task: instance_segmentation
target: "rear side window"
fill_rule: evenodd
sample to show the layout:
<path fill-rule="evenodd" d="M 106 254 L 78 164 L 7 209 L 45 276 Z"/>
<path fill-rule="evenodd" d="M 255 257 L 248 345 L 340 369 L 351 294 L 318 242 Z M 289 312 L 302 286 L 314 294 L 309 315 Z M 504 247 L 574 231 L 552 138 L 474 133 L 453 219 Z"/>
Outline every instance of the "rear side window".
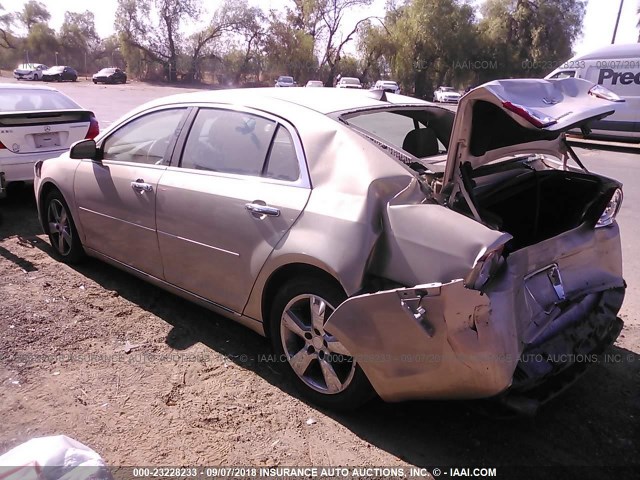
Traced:
<path fill-rule="evenodd" d="M 21 90 L 19 89 L 3 89 L 0 98 L 0 111 L 4 112 L 19 111 L 77 109 L 82 108 L 69 98 L 57 92 L 48 90 L 28 89 Z"/>
<path fill-rule="evenodd" d="M 264 168 L 264 176 L 275 179 L 287 181 L 294 181 L 298 180 L 300 173 L 297 157 L 293 140 L 290 134 L 286 128 L 279 126 L 275 135 L 267 163 Z"/>
<path fill-rule="evenodd" d="M 167 148 L 177 133 L 178 127 L 186 110 L 185 108 L 158 111 L 139 117 L 121 127 L 106 139 L 102 147 L 104 160 L 109 160 L 159 165 L 166 164 L 167 158 L 166 154 Z"/>
<path fill-rule="evenodd" d="M 226 173 L 255 176 L 260 176 L 276 129 L 276 122 L 271 120 L 248 113 L 217 109 L 201 109 L 198 113 L 186 141 L 182 156 L 181 167 L 186 168 Z"/>

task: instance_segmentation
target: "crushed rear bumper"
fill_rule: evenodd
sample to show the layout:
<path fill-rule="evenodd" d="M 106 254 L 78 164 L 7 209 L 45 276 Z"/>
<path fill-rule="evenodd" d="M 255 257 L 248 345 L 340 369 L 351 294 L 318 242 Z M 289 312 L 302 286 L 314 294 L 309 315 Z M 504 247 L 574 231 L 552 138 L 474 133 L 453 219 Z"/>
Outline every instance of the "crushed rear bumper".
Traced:
<path fill-rule="evenodd" d="M 615 341 L 623 325 L 617 314 L 622 304 L 626 285 L 622 277 L 619 232 L 617 225 L 601 229 L 578 229 L 511 254 L 507 259 L 505 269 L 484 294 L 464 287 L 463 280 L 384 291 L 352 297 L 341 304 L 327 321 L 326 330 L 335 336 L 355 358 L 380 397 L 387 401 L 399 401 L 413 399 L 465 399 L 532 395 L 542 401 L 550 398 L 571 382 L 604 349 Z M 561 272 L 563 291 L 560 296 L 547 276 L 550 269 Z"/>

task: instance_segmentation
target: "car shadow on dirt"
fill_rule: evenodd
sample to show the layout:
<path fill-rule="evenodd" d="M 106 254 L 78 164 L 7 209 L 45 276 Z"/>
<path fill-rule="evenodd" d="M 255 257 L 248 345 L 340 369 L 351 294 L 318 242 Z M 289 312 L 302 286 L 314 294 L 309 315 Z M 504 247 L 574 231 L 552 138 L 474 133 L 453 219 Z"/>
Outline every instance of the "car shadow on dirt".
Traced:
<path fill-rule="evenodd" d="M 30 239 L 43 232 L 37 218 L 35 198 L 33 192 L 32 186 L 12 185 L 9 189 L 9 195 L 5 198 L 0 200 L 0 240 L 12 236 L 17 236 L 20 243 L 27 245 L 31 243 Z M 37 271 L 37 267 L 31 262 L 18 256 L 4 248 L 0 246 L 0 255 L 27 272 Z"/>
<path fill-rule="evenodd" d="M 442 401 L 436 402 L 425 401 L 390 404 L 375 400 L 358 411 L 345 414 L 324 412 L 368 442 L 412 464 L 422 466 L 459 465 L 463 458 L 466 465 L 498 466 L 546 465 L 595 466 L 640 464 L 636 456 L 630 456 L 638 430 L 640 414 L 640 355 L 614 346 L 580 380 L 567 391 L 541 408 L 534 418 L 515 418 L 503 419 L 487 413 L 483 402 Z M 268 341 L 242 326 L 98 261 L 90 260 L 76 267 L 77 271 L 162 319 L 172 326 L 164 342 L 173 349 L 184 350 L 196 343 L 201 343 L 241 367 L 252 371 L 288 395 L 300 397 L 273 360 L 265 360 L 271 352 Z M 576 476 L 587 478 L 586 472 L 580 471 Z"/>
<path fill-rule="evenodd" d="M 512 465 L 600 466 L 631 465 L 640 466 L 640 460 L 633 452 L 640 424 L 640 356 L 622 348 L 613 347 L 570 389 L 541 408 L 534 418 L 519 418 L 501 419 L 484 411 L 484 402 L 440 401 L 425 401 L 388 404 L 376 399 L 358 411 L 346 413 L 323 412 L 343 425 L 364 440 L 411 464 L 430 467 L 459 465 L 492 467 Z M 170 348 L 181 351 L 197 343 L 201 343 L 240 367 L 252 371 L 287 395 L 299 397 L 292 385 L 268 356 L 271 352 L 268 341 L 244 327 L 97 260 L 90 259 L 74 267 L 77 272 L 160 318 L 172 326 L 165 340 Z M 26 194 L 23 204 L 14 199 L 5 210 L 5 223 L 0 228 L 0 239 L 10 235 L 18 235 L 25 242 L 50 254 L 50 245 L 36 236 L 41 233 L 33 205 Z M 576 470 L 575 478 L 591 478 L 588 471 Z M 22 217 L 18 231 L 12 231 L 11 221 Z M 24 221 L 24 215 L 33 215 L 33 220 Z"/>

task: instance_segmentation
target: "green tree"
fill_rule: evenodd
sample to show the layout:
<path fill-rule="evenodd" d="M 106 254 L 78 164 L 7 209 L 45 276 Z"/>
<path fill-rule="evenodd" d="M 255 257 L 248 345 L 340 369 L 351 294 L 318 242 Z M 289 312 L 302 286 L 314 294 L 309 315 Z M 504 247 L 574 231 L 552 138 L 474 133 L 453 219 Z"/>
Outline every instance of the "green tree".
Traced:
<path fill-rule="evenodd" d="M 95 23 L 94 14 L 88 10 L 82 13 L 65 12 L 64 20 L 58 37 L 63 61 L 60 63 L 67 63 L 86 70 L 88 67 L 87 62 L 92 63 L 100 45 L 100 39 L 95 28 Z"/>
<path fill-rule="evenodd" d="M 4 7 L 0 3 L 0 47 L 7 49 L 15 49 L 15 39 L 13 35 L 11 30 L 14 20 L 14 16 L 10 13 L 6 13 Z"/>
<path fill-rule="evenodd" d="M 178 60 L 182 52 L 183 39 L 180 32 L 180 27 L 182 23 L 188 20 L 197 18 L 200 11 L 198 0 L 118 0 L 115 22 L 115 28 L 119 35 L 122 42 L 126 44 L 129 49 L 136 49 L 141 51 L 146 60 L 156 62 L 162 66 L 166 79 L 171 82 L 176 81 Z"/>
<path fill-rule="evenodd" d="M 200 66 L 203 61 L 210 60 L 220 60 L 220 56 L 216 54 L 216 43 L 224 34 L 236 33 L 245 38 L 247 44 L 244 56 L 244 61 L 240 63 L 236 82 L 244 69 L 252 59 L 252 55 L 263 33 L 262 23 L 264 19 L 264 14 L 258 7 L 249 7 L 247 0 L 228 0 L 215 12 L 207 27 L 188 38 L 187 47 L 188 55 L 187 80 L 201 80 Z"/>
<path fill-rule="evenodd" d="M 573 43 L 581 34 L 586 5 L 585 0 L 487 0 L 482 9 L 483 18 L 479 26 L 484 43 L 493 58 L 498 62 L 500 75 L 507 77 L 520 77 L 543 76 L 571 56 Z"/>
<path fill-rule="evenodd" d="M 54 30 L 49 27 L 46 23 L 34 23 L 31 28 L 24 42 L 23 47 L 26 51 L 29 61 L 34 62 L 45 63 L 51 65 L 55 63 L 55 52 L 59 50 L 59 44 Z"/>
<path fill-rule="evenodd" d="M 35 0 L 31 0 L 25 4 L 22 11 L 18 14 L 18 18 L 24 25 L 29 32 L 33 26 L 39 23 L 47 23 L 50 19 L 51 16 L 44 4 L 41 3 Z"/>
<path fill-rule="evenodd" d="M 406 5 L 392 9 L 385 19 L 385 33 L 378 28 L 378 33 L 369 31 L 370 38 L 379 40 L 368 47 L 372 51 L 386 55 L 393 74 L 403 85 L 406 91 L 412 91 L 418 97 L 429 97 L 437 84 L 449 83 L 468 75 L 470 71 L 463 65 L 468 65 L 475 56 L 476 25 L 474 8 L 460 0 L 416 0 Z M 388 40 L 382 41 L 379 37 L 386 33 Z"/>
<path fill-rule="evenodd" d="M 290 12 L 285 15 L 272 10 L 269 16 L 267 29 L 269 33 L 264 42 L 263 48 L 266 69 L 272 77 L 280 75 L 292 75 L 300 84 L 306 81 L 315 74 L 318 69 L 318 61 L 314 54 L 314 37 L 303 29 L 296 28 L 292 22 Z"/>

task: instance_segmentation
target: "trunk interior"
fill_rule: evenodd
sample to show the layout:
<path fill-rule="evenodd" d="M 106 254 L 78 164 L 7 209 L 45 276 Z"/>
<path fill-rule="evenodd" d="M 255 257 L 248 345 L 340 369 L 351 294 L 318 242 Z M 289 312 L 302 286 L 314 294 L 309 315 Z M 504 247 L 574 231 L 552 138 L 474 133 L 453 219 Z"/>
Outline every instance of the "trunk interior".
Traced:
<path fill-rule="evenodd" d="M 514 238 L 507 246 L 508 251 L 514 251 L 553 237 L 586 223 L 591 226 L 595 225 L 614 192 L 620 185 L 616 182 L 597 175 L 552 169 L 535 169 L 528 163 L 518 162 L 508 165 L 500 164 L 481 167 L 473 171 L 463 168 L 463 177 L 468 191 L 472 191 L 472 198 L 483 221 L 492 227 L 511 234 Z M 470 211 L 463 198 L 455 203 L 461 211 Z"/>

